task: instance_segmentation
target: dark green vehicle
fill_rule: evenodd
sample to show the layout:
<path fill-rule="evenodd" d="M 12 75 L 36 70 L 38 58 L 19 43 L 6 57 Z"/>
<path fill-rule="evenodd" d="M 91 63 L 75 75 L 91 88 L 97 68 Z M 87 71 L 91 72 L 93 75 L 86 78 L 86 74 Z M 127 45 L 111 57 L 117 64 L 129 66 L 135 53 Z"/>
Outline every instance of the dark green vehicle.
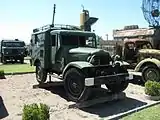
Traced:
<path fill-rule="evenodd" d="M 24 41 L 21 41 L 17 39 L 13 40 L 2 40 L 0 43 L 0 60 L 2 63 L 6 63 L 8 60 L 17 62 L 19 59 L 21 63 L 24 63 L 24 57 L 26 56 L 25 54 L 25 50 L 26 50 Z"/>
<path fill-rule="evenodd" d="M 50 24 L 49 27 L 39 29 L 35 29 L 32 35 L 31 40 L 31 50 L 30 48 L 31 65 L 36 66 L 36 78 L 40 85 L 45 82 L 47 77 L 47 73 L 53 73 L 58 75 L 60 79 L 64 81 L 64 86 L 67 94 L 70 100 L 75 101 L 79 100 L 83 101 L 89 98 L 92 88 L 99 87 L 104 83 L 110 91 L 114 93 L 121 92 L 127 88 L 130 79 L 133 79 L 133 76 L 128 74 L 126 67 L 128 64 L 122 61 L 113 61 L 110 55 L 107 51 L 97 48 L 96 37 L 95 33 L 84 31 L 82 31 L 77 28 L 70 26 L 53 27 Z"/>

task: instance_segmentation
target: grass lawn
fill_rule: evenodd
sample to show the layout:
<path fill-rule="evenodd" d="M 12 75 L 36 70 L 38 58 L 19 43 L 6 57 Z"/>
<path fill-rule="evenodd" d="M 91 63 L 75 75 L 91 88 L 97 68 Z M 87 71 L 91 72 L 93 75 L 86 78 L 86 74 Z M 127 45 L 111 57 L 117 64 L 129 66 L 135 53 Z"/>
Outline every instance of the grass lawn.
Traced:
<path fill-rule="evenodd" d="M 160 104 L 158 104 L 158 105 L 144 109 L 144 110 L 134 113 L 121 119 L 122 120 L 160 120 Z"/>
<path fill-rule="evenodd" d="M 35 67 L 33 66 L 28 65 L 30 64 L 7 64 L 3 65 L 4 64 L 0 65 L 0 70 L 4 70 L 5 73 L 15 73 L 19 72 L 17 73 L 22 72 L 34 72 L 35 71 Z"/>

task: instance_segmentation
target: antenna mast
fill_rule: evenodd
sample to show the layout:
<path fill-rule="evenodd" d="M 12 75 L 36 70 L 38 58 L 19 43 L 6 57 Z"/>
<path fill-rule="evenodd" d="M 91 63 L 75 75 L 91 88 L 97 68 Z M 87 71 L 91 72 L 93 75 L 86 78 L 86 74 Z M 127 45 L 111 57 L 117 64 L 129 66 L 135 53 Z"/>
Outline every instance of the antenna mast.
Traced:
<path fill-rule="evenodd" d="M 82 3 L 81 6 L 84 12 L 84 7 Z"/>
<path fill-rule="evenodd" d="M 52 24 L 54 27 L 54 23 L 55 11 L 56 5 L 54 3 L 53 15 Z"/>

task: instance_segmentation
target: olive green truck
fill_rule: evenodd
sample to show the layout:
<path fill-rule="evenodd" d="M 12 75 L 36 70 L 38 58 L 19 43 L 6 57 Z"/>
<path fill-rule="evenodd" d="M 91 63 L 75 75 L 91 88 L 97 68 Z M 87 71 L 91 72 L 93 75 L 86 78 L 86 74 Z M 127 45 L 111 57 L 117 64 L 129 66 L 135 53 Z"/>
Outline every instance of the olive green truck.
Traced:
<path fill-rule="evenodd" d="M 46 83 L 48 73 L 51 74 L 56 74 L 64 83 L 64 87 L 67 95 L 70 100 L 75 101 L 79 100 L 83 101 L 87 100 L 92 92 L 92 88 L 99 88 L 104 83 L 110 92 L 114 93 L 118 93 L 124 91 L 127 87 L 129 82 L 133 79 L 133 75 L 129 74 L 127 70 L 127 67 L 129 64 L 123 61 L 114 61 L 108 52 L 104 50 L 97 48 L 96 35 L 92 32 L 83 31 L 78 28 L 74 26 L 68 25 L 50 25 L 46 26 L 41 27 L 43 28 L 34 29 L 31 38 L 30 56 L 31 58 L 30 64 L 36 66 L 36 80 L 41 84 Z"/>

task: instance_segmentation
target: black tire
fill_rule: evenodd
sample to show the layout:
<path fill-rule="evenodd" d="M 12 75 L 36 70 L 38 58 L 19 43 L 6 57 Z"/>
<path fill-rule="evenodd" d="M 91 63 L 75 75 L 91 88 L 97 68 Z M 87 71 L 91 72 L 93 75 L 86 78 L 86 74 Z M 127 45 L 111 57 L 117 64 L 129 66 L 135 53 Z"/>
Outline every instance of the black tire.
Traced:
<path fill-rule="evenodd" d="M 41 84 L 45 83 L 45 82 L 47 78 L 47 74 L 46 70 L 45 70 L 42 68 L 40 63 L 37 63 L 36 68 L 36 79 L 39 84 Z"/>
<path fill-rule="evenodd" d="M 142 79 L 143 83 L 147 82 L 148 80 L 157 81 L 155 82 L 160 82 L 160 69 L 157 67 L 153 65 L 149 65 L 149 66 L 144 67 L 142 71 Z"/>
<path fill-rule="evenodd" d="M 64 77 L 64 85 L 66 93 L 69 99 L 70 100 L 76 102 L 78 101 L 78 99 L 83 91 L 84 91 L 85 87 L 84 82 L 85 78 L 82 72 L 79 70 L 75 68 L 70 68 L 72 69 L 69 69 L 66 73 Z M 84 101 L 88 99 L 90 95 L 90 89 L 86 89 L 86 91 L 84 95 L 81 99 L 81 101 Z"/>
<path fill-rule="evenodd" d="M 124 79 L 126 78 L 120 78 L 125 80 L 124 81 L 116 83 L 108 84 L 106 84 L 106 86 L 110 92 L 111 91 L 113 93 L 119 93 L 125 90 L 128 86 L 129 82 Z M 121 67 L 120 66 L 116 72 L 117 73 L 128 73 L 126 68 Z"/>
<path fill-rule="evenodd" d="M 17 59 L 15 59 L 15 63 L 17 63 Z"/>
<path fill-rule="evenodd" d="M 120 82 L 122 83 L 108 84 L 106 84 L 106 86 L 110 92 L 111 91 L 113 93 L 119 93 L 123 91 L 127 88 L 129 83 L 125 81 Z"/>
<path fill-rule="evenodd" d="M 8 63 L 7 62 L 4 56 L 2 55 L 1 63 L 2 62 L 4 64 Z"/>

